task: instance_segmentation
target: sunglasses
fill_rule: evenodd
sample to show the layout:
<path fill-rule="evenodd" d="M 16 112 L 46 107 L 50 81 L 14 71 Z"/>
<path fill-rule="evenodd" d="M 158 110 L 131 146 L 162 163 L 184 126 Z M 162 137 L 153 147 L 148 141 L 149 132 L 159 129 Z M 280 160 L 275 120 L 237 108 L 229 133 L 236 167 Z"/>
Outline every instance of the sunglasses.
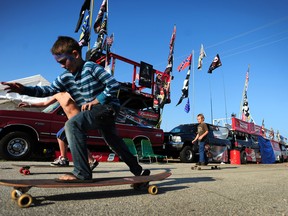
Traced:
<path fill-rule="evenodd" d="M 70 55 L 64 54 L 60 54 L 62 55 L 54 55 L 55 60 L 60 64 L 62 65 L 66 65 L 66 61 L 69 59 L 70 60 L 74 58 Z"/>

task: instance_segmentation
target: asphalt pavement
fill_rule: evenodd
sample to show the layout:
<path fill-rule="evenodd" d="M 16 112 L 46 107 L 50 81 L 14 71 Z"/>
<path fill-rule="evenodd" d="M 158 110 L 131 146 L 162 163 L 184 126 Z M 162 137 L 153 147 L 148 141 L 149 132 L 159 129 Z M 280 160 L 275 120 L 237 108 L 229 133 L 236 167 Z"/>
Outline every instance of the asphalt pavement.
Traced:
<path fill-rule="evenodd" d="M 28 193 L 33 196 L 33 204 L 28 208 L 19 208 L 16 202 L 9 197 L 13 188 L 0 185 L 0 215 L 11 216 L 32 215 L 47 215 L 51 216 L 68 215 L 106 215 L 198 215 L 288 215 L 288 189 L 287 185 L 288 169 L 288 163 L 265 164 L 232 165 L 228 164 L 220 165 L 220 169 L 211 169 L 210 165 L 200 170 L 191 170 L 193 164 L 174 162 L 164 163 L 140 164 L 145 168 L 150 169 L 153 175 L 167 169 L 173 174 L 166 180 L 150 183 L 157 185 L 159 190 L 158 195 L 151 195 L 146 191 L 135 191 L 128 185 L 96 187 L 70 188 L 31 188 Z M 11 164 L 49 164 L 49 162 L 22 162 L 0 161 L 0 179 L 35 179 L 39 178 L 55 179 L 73 168 L 37 167 L 30 167 L 31 175 L 23 175 L 19 172 L 19 168 Z M 119 162 L 102 162 L 93 172 L 93 178 L 131 176 L 126 164 Z"/>

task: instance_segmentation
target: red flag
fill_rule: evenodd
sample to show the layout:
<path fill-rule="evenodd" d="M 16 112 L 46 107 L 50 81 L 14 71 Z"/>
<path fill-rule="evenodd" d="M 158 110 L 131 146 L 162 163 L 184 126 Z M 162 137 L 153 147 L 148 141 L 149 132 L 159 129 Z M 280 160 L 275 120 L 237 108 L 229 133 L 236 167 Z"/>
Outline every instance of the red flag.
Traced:
<path fill-rule="evenodd" d="M 178 66 L 177 70 L 180 72 L 182 70 L 183 70 L 190 65 L 192 57 L 192 54 L 191 54 Z"/>

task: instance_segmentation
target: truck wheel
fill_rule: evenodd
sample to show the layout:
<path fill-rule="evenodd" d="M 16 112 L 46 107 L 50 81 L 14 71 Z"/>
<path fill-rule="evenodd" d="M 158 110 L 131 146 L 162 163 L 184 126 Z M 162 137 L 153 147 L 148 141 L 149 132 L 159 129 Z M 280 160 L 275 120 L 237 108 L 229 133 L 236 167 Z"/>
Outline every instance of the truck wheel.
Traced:
<path fill-rule="evenodd" d="M 193 162 L 195 157 L 194 150 L 193 152 L 192 147 L 188 146 L 183 146 L 185 147 L 181 150 L 180 155 L 180 161 L 186 163 Z"/>
<path fill-rule="evenodd" d="M 241 161 L 241 164 L 247 164 L 247 156 L 245 151 L 241 151 L 240 157 Z"/>
<path fill-rule="evenodd" d="M 17 131 L 15 132 L 11 132 L 5 135 L 0 141 L 0 155 L 3 159 L 10 160 L 20 160 L 27 159 L 30 155 L 32 151 L 32 140 L 27 133 Z"/>

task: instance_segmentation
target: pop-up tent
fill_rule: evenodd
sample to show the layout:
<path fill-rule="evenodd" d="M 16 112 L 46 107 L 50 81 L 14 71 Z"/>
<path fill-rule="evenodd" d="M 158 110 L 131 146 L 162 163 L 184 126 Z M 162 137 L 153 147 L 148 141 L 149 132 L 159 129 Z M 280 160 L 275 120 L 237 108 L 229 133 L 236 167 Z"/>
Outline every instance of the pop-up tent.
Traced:
<path fill-rule="evenodd" d="M 21 101 L 32 103 L 42 102 L 47 100 L 50 98 L 43 98 L 31 97 L 24 95 L 20 95 L 16 93 L 8 93 L 3 89 L 6 87 L 0 84 L 0 110 L 19 110 L 36 111 L 40 111 L 44 108 L 19 108 L 18 105 Z M 50 85 L 50 82 L 40 75 L 36 75 L 34 76 L 28 77 L 15 80 L 8 82 L 18 82 L 26 86 L 28 86 L 33 85 L 31 86 L 37 85 L 42 86 L 46 85 Z"/>

